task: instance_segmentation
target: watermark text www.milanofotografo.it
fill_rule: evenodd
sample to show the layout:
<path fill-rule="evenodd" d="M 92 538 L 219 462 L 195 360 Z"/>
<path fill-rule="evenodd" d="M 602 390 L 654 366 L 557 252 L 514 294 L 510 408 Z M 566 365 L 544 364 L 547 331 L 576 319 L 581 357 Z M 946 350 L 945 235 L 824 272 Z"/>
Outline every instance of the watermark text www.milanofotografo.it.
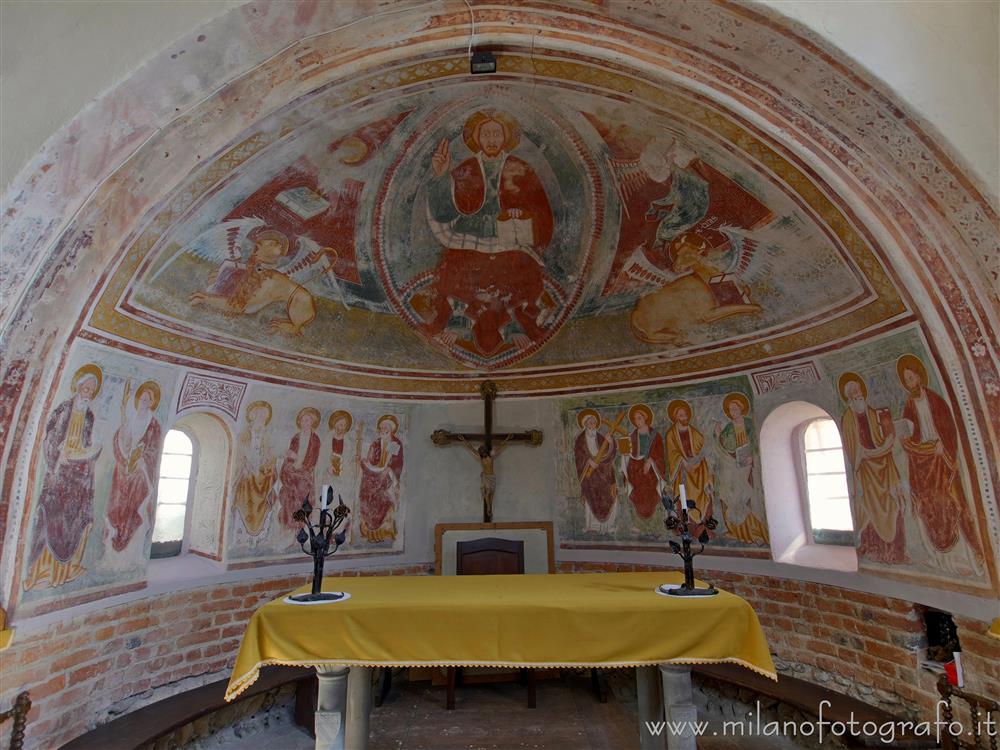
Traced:
<path fill-rule="evenodd" d="M 824 738 L 853 736 L 875 738 L 887 745 L 904 736 L 934 738 L 937 743 L 945 736 L 964 737 L 980 736 L 989 738 L 998 737 L 998 723 L 989 715 L 979 721 L 976 727 L 964 725 L 960 722 L 945 720 L 943 712 L 946 704 L 942 701 L 938 703 L 934 720 L 881 722 L 856 720 L 852 712 L 847 720 L 832 721 L 823 715 L 832 704 L 825 700 L 819 703 L 817 721 L 788 721 L 766 720 L 762 718 L 760 702 L 756 703 L 756 711 L 748 712 L 746 721 L 725 721 L 713 724 L 703 721 L 645 721 L 645 731 L 654 736 L 706 736 L 751 737 L 758 736 L 811 737 L 822 743 Z"/>

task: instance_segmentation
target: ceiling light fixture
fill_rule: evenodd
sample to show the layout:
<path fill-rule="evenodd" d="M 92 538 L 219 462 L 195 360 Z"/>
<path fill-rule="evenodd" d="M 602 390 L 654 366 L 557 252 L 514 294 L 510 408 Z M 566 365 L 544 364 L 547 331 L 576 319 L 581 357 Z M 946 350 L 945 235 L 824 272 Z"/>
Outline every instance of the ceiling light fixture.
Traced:
<path fill-rule="evenodd" d="M 497 68 L 496 60 L 493 54 L 487 51 L 477 51 L 470 56 L 470 72 L 473 74 L 480 74 L 495 73 Z"/>

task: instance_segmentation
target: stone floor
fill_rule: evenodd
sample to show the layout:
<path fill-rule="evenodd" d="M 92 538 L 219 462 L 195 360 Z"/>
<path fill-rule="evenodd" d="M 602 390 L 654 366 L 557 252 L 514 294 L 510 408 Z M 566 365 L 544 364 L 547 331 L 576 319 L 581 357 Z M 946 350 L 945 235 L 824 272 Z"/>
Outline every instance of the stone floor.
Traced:
<path fill-rule="evenodd" d="M 629 675 L 621 671 L 610 678 L 611 694 L 607 703 L 601 705 L 590 690 L 589 679 L 584 675 L 565 675 L 559 679 L 538 682 L 538 709 L 527 710 L 525 688 L 517 684 L 488 684 L 459 688 L 456 710 L 444 711 L 444 689 L 422 682 L 396 684 L 383 706 L 373 709 L 369 750 L 621 750 L 638 747 L 638 723 L 634 694 Z M 238 732 L 201 739 L 187 747 L 202 750 L 313 750 L 313 739 L 290 721 L 290 715 L 278 713 Z M 699 717 L 709 721 L 707 735 L 698 741 L 699 750 L 797 750 L 800 746 L 782 737 L 726 738 L 712 734 L 721 734 L 721 717 L 707 715 L 704 702 Z"/>

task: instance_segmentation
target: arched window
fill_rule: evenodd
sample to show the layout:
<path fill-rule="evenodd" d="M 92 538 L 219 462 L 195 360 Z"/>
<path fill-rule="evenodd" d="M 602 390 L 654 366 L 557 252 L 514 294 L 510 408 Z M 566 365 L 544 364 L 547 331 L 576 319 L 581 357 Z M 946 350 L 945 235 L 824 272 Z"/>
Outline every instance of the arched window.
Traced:
<path fill-rule="evenodd" d="M 836 544 L 850 546 L 854 543 L 853 532 L 854 528 L 849 498 L 843 449 L 839 430 L 834 420 L 827 418 L 818 418 L 805 423 L 800 429 L 804 462 L 807 505 L 807 516 L 814 544 Z"/>
<path fill-rule="evenodd" d="M 848 489 L 844 469 L 845 463 L 837 424 L 825 410 L 807 401 L 791 401 L 774 408 L 763 421 L 760 434 L 760 445 L 764 492 L 772 556 L 779 563 L 854 572 L 858 570 Z"/>
<path fill-rule="evenodd" d="M 180 553 L 183 544 L 192 470 L 193 443 L 184 432 L 175 429 L 167 432 L 161 457 L 155 519 L 152 541 L 151 558 L 174 557 Z"/>

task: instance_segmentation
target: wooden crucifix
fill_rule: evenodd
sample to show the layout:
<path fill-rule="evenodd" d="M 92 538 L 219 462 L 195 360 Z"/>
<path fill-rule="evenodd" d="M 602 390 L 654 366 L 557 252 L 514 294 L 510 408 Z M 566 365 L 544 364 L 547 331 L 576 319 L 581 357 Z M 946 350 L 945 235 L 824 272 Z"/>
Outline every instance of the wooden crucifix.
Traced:
<path fill-rule="evenodd" d="M 497 393 L 497 385 L 491 381 L 484 381 L 479 388 L 484 401 L 484 433 L 454 433 L 443 429 L 435 430 L 430 437 L 437 446 L 446 446 L 452 443 L 460 443 L 475 456 L 481 465 L 481 487 L 483 503 L 483 523 L 491 523 L 493 514 L 493 498 L 496 486 L 496 477 L 494 467 L 494 460 L 509 442 L 522 442 L 532 446 L 541 445 L 543 438 L 542 430 L 532 430 L 521 432 L 498 434 L 493 433 L 493 406 Z M 473 448 L 472 443 L 478 443 L 477 447 Z"/>

